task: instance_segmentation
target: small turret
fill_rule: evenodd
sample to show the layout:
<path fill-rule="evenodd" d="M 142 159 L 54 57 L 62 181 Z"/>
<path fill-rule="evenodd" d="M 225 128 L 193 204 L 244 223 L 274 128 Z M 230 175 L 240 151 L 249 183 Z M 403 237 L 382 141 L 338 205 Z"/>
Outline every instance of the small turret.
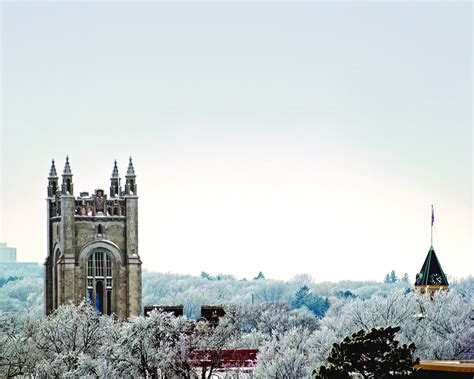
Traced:
<path fill-rule="evenodd" d="M 449 285 L 447 278 L 442 268 L 434 250 L 433 246 L 431 246 L 428 253 L 421 270 L 416 276 L 415 286 L 423 290 L 426 288 L 430 289 L 434 289 L 447 288 Z"/>
<path fill-rule="evenodd" d="M 48 178 L 48 186 L 47 190 L 48 194 L 48 197 L 54 197 L 58 188 L 58 178 L 55 166 L 55 162 L 53 158 L 52 162 L 49 175 Z"/>
<path fill-rule="evenodd" d="M 121 195 L 121 189 L 120 182 L 121 180 L 119 174 L 117 165 L 117 161 L 115 159 L 113 169 L 110 180 L 111 180 L 110 193 L 110 197 L 117 197 Z"/>
<path fill-rule="evenodd" d="M 126 175 L 125 194 L 128 195 L 137 195 L 136 175 L 134 169 L 132 161 L 132 159 L 130 156 L 129 160 L 129 164 Z"/>
<path fill-rule="evenodd" d="M 62 187 L 62 194 L 65 195 L 73 195 L 73 193 L 72 172 L 69 163 L 69 159 L 67 155 L 66 157 L 66 161 L 64 169 L 62 176 L 63 180 Z"/>
<path fill-rule="evenodd" d="M 435 219 L 434 214 L 434 208 L 432 204 L 431 209 L 431 245 L 427 255 L 420 272 L 416 276 L 415 287 L 419 289 L 423 293 L 428 289 L 432 295 L 436 290 L 443 289 L 447 289 L 449 285 L 446 275 L 442 269 L 433 247 L 433 228 Z"/>

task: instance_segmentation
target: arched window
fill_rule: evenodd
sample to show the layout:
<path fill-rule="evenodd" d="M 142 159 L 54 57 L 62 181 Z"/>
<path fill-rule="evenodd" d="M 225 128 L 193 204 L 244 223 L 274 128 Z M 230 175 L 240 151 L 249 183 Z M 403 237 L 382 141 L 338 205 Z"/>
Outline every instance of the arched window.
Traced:
<path fill-rule="evenodd" d="M 113 281 L 112 260 L 110 256 L 106 251 L 99 250 L 91 253 L 88 258 L 87 263 L 87 298 L 89 303 L 94 305 L 97 311 L 102 314 L 112 315 L 112 297 Z"/>

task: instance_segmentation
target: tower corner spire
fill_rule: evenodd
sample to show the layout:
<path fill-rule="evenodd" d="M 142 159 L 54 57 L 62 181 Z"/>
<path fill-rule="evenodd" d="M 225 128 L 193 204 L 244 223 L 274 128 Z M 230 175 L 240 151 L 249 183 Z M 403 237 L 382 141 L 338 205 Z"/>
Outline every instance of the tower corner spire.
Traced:
<path fill-rule="evenodd" d="M 49 174 L 49 178 L 56 178 L 58 177 L 55 165 L 55 162 L 54 157 L 51 162 L 51 166 Z"/>
<path fill-rule="evenodd" d="M 115 158 L 114 163 L 114 165 L 113 170 L 111 176 L 111 178 L 118 178 L 119 176 L 118 168 L 117 164 L 117 160 Z"/>
<path fill-rule="evenodd" d="M 65 165 L 62 176 L 63 177 L 62 190 L 62 194 L 65 195 L 73 195 L 73 192 L 72 173 L 69 161 L 69 157 L 67 155 Z"/>
<path fill-rule="evenodd" d="M 116 197 L 121 195 L 122 189 L 121 191 L 120 181 L 121 181 L 119 173 L 117 164 L 117 160 L 115 158 L 114 163 L 114 165 L 110 180 L 111 180 L 110 191 L 110 196 L 112 197 Z"/>
<path fill-rule="evenodd" d="M 50 171 L 48 177 L 48 185 L 47 189 L 48 197 L 51 198 L 55 196 L 58 189 L 58 177 L 55 165 L 55 163 L 54 159 L 52 159 Z"/>
<path fill-rule="evenodd" d="M 132 158 L 130 155 L 129 159 L 129 163 L 127 171 L 126 176 L 136 176 L 134 169 Z"/>
<path fill-rule="evenodd" d="M 128 195 L 136 195 L 137 193 L 136 175 L 134 170 L 133 161 L 132 163 L 132 158 L 130 155 L 129 159 L 129 163 L 126 175 L 125 194 Z"/>

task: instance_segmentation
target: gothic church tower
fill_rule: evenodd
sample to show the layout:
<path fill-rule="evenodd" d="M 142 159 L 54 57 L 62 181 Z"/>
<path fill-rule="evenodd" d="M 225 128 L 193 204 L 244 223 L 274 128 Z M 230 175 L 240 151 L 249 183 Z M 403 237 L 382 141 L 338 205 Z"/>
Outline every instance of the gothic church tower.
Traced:
<path fill-rule="evenodd" d="M 117 162 L 114 163 L 111 179 L 109 197 L 99 188 L 91 195 L 82 191 L 79 196 L 74 197 L 73 176 L 67 156 L 62 178 L 61 188 L 53 159 L 48 179 L 47 198 L 47 257 L 45 263 L 45 314 L 50 314 L 62 304 L 72 302 L 78 304 L 85 298 L 102 314 L 115 314 L 122 320 L 141 313 L 141 262 L 138 252 L 138 203 L 136 177 L 131 157 L 126 175 L 125 191 L 122 192 Z"/>

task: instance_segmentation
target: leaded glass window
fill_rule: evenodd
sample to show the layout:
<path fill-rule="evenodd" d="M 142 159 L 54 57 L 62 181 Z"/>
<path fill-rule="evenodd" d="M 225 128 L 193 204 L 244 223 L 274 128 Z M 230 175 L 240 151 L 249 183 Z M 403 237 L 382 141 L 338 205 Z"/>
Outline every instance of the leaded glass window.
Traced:
<path fill-rule="evenodd" d="M 112 312 L 112 301 L 113 279 L 113 273 L 112 260 L 110 256 L 106 251 L 98 250 L 90 254 L 87 260 L 87 299 L 89 303 L 95 306 L 98 313 L 110 315 Z"/>

